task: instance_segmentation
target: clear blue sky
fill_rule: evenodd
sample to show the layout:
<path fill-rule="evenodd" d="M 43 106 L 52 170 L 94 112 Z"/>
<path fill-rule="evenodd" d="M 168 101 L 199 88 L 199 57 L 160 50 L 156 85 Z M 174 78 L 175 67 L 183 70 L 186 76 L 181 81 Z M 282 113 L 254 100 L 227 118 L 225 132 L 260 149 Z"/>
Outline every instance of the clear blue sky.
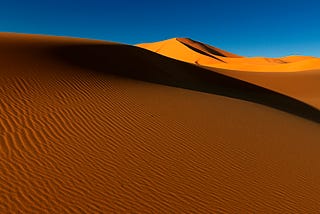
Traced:
<path fill-rule="evenodd" d="M 130 44 L 157 41 L 175 37 L 189 37 L 244 56 L 263 56 L 276 57 L 293 54 L 320 56 L 320 0 L 269 0 L 265 1 L 255 0 L 162 0 L 158 1 L 150 0 L 90 0 L 86 1 L 80 0 L 0 0 L 0 32 L 15 32 L 72 36 L 108 40 Z"/>

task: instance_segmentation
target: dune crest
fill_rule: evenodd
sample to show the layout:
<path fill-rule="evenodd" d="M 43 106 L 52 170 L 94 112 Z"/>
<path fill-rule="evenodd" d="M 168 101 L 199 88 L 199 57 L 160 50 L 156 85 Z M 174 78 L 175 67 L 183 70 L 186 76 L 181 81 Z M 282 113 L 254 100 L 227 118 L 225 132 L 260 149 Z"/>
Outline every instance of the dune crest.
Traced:
<path fill-rule="evenodd" d="M 320 208 L 320 157 L 320 111 L 302 99 L 309 89 L 300 91 L 290 87 L 289 92 L 268 89 L 268 84 L 257 77 L 250 77 L 255 84 L 242 80 L 247 77 L 222 70 L 202 67 L 172 59 L 138 47 L 108 42 L 49 36 L 1 33 L 0 40 L 0 213 L 195 213 L 317 213 Z M 197 53 L 188 52 L 188 56 L 183 55 L 186 46 L 178 42 L 178 54 L 182 54 L 186 59 L 193 60 Z M 169 44 L 176 44 L 177 40 L 171 40 Z M 204 48 L 208 55 L 213 52 Z M 206 56 L 210 60 L 219 60 Z M 157 44 L 160 51 L 162 44 Z"/>

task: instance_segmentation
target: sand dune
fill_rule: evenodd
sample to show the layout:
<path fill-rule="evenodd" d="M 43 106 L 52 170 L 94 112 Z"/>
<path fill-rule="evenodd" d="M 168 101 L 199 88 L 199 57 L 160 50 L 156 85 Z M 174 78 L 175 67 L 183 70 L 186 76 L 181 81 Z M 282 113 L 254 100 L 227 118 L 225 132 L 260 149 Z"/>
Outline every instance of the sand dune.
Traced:
<path fill-rule="evenodd" d="M 141 48 L 102 41 L 57 37 L 3 33 L 0 39 L 0 213 L 206 213 L 317 213 L 320 208 L 320 168 L 319 164 L 320 138 L 320 115 L 315 86 L 307 87 L 316 83 L 317 71 L 310 71 L 310 75 L 295 77 L 280 77 L 277 83 L 268 83 L 265 76 L 240 76 L 236 71 L 201 67 L 165 57 Z M 228 53 L 202 45 L 208 59 L 217 61 Z M 176 52 L 186 61 L 195 59 L 193 50 L 184 55 L 184 46 L 180 43 L 181 52 Z M 282 78 L 293 79 L 287 88 L 280 84 Z M 223 58 L 243 59 L 234 54 Z M 301 87 L 295 88 L 297 78 Z"/>
<path fill-rule="evenodd" d="M 316 108 L 320 109 L 320 58 L 308 56 L 290 56 L 279 58 L 273 58 L 255 57 L 249 58 L 238 56 L 228 52 L 188 39 L 173 38 L 169 40 L 153 43 L 137 45 L 138 46 L 158 53 L 182 61 L 196 64 L 212 71 L 249 82 L 280 93 L 302 101 Z M 202 47 L 210 47 L 212 51 L 207 51 Z"/>
<path fill-rule="evenodd" d="M 256 72 L 295 72 L 320 69 L 320 59 L 315 57 L 303 56 L 291 56 L 279 58 L 251 57 L 251 58 L 239 56 L 222 50 L 190 39 L 182 38 L 174 38 L 167 40 L 153 43 L 139 44 L 137 46 L 160 54 L 172 58 L 186 62 L 204 66 L 232 70 Z"/>

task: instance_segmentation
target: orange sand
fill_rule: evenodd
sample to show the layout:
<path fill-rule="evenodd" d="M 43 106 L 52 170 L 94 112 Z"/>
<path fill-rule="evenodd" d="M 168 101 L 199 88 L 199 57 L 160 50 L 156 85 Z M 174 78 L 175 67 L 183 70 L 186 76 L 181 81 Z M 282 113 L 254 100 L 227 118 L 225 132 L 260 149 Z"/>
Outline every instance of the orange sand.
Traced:
<path fill-rule="evenodd" d="M 319 71 L 298 72 L 300 76 L 295 76 L 291 73 L 282 73 L 276 82 L 265 80 L 269 74 L 245 75 L 250 72 L 205 68 L 165 57 L 137 47 L 106 42 L 67 38 L 3 33 L 0 38 L 0 213 L 317 213 L 320 209 L 320 142 L 320 123 L 318 79 Z M 209 50 L 210 46 L 202 46 L 209 56 L 215 51 L 235 60 L 245 59 L 217 49 Z M 193 60 L 192 51 L 184 53 L 180 45 L 176 52 L 184 61 Z M 283 85 L 282 78 L 292 82 Z"/>
<path fill-rule="evenodd" d="M 136 45 L 138 46 L 158 53 L 182 61 L 191 63 L 222 74 L 255 84 L 300 100 L 319 109 L 320 109 L 320 58 L 305 56 L 290 56 L 279 58 L 270 58 L 258 57 L 248 58 L 239 56 L 199 42 L 184 38 L 174 38 L 166 41 Z"/>
<path fill-rule="evenodd" d="M 262 72 L 293 72 L 320 69 L 320 60 L 319 58 L 304 56 L 292 56 L 280 58 L 274 58 L 256 57 L 248 58 L 239 56 L 219 49 L 190 39 L 182 38 L 175 38 L 159 42 L 142 44 L 136 45 L 138 46 L 171 58 L 191 63 L 210 67 L 241 71 Z"/>

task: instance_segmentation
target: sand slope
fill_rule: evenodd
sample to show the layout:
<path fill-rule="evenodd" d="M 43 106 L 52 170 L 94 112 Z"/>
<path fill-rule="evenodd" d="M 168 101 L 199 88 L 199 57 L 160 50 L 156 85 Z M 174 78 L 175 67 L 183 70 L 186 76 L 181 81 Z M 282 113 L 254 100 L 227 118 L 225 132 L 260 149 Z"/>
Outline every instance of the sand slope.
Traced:
<path fill-rule="evenodd" d="M 320 208 L 320 167 L 319 162 L 320 140 L 319 111 L 301 101 L 234 78 L 222 75 L 217 72 L 167 58 L 140 48 L 107 42 L 31 35 L 0 34 L 0 213 L 191 213 L 317 213 Z"/>
<path fill-rule="evenodd" d="M 212 68 L 208 68 L 214 71 L 252 83 L 259 85 L 297 99 L 309 104 L 320 110 L 320 70 L 314 70 L 299 72 L 285 72 L 287 73 L 279 72 L 240 72 L 235 70 L 231 70 Z"/>
<path fill-rule="evenodd" d="M 186 62 L 204 66 L 232 70 L 258 72 L 293 72 L 320 69 L 320 59 L 318 58 L 307 56 L 292 56 L 280 58 L 253 57 L 249 58 L 236 55 L 228 52 L 202 43 L 186 38 L 174 38 L 167 40 L 153 43 L 139 44 L 137 46 L 160 54 L 172 58 Z"/>

